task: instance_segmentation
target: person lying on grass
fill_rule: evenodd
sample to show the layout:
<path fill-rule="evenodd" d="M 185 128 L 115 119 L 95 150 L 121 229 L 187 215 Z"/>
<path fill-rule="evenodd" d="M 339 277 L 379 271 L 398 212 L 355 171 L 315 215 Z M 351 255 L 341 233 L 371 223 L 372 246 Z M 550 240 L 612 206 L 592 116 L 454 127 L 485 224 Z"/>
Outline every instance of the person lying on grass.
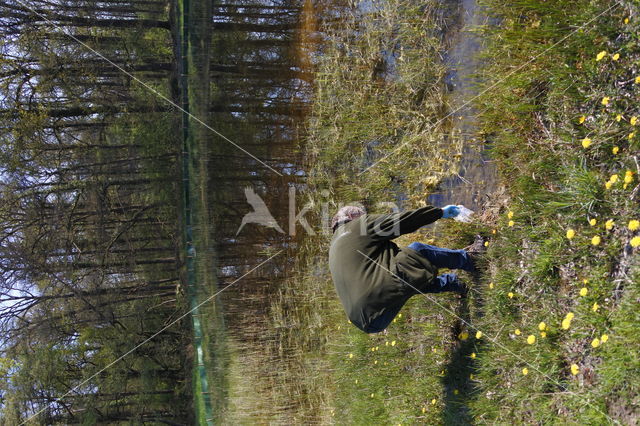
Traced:
<path fill-rule="evenodd" d="M 452 250 L 416 242 L 400 249 L 392 240 L 398 236 L 412 232 L 439 219 L 456 217 L 460 211 L 459 206 L 449 205 L 442 208 L 428 206 L 400 213 L 382 215 L 367 214 L 364 209 L 356 206 L 344 206 L 332 218 L 333 235 L 329 251 L 329 267 L 337 293 L 351 323 L 366 333 L 382 332 L 392 321 L 409 298 L 416 294 L 452 291 L 466 295 L 467 288 L 454 273 L 438 275 L 438 268 L 458 269 L 475 271 L 473 254 L 482 250 L 483 242 L 480 236 L 468 250 Z"/>

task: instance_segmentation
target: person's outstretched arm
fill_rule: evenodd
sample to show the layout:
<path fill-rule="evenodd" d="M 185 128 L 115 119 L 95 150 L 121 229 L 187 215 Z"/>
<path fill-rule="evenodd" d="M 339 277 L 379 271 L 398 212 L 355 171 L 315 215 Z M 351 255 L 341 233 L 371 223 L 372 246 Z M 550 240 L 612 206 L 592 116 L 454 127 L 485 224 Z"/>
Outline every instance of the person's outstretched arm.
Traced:
<path fill-rule="evenodd" d="M 386 240 L 393 239 L 401 235 L 414 232 L 421 227 L 434 222 L 443 217 L 454 217 L 448 216 L 444 212 L 451 214 L 450 209 L 446 210 L 449 206 L 444 209 L 432 206 L 426 206 L 416 209 L 403 212 L 381 215 L 366 215 L 361 225 L 361 231 L 375 239 L 382 240 Z"/>

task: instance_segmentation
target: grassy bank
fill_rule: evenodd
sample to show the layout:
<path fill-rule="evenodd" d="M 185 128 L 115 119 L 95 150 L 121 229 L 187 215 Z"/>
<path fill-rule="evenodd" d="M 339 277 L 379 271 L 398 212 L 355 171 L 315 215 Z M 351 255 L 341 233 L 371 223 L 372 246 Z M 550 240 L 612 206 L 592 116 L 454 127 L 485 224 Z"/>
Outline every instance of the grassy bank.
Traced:
<path fill-rule="evenodd" d="M 443 423 L 555 423 L 583 424 L 632 423 L 638 417 L 638 322 L 639 242 L 634 220 L 640 220 L 638 205 L 638 106 L 640 53 L 637 3 L 545 1 L 492 1 L 485 4 L 491 15 L 500 18 L 500 24 L 487 29 L 486 67 L 481 72 L 485 91 L 477 100 L 480 126 L 500 172 L 503 196 L 494 196 L 475 225 L 453 226 L 435 243 L 456 248 L 467 244 L 476 231 L 490 237 L 483 276 L 465 303 L 451 295 L 413 298 L 383 335 L 364 335 L 348 323 L 336 298 L 326 266 L 328 236 L 309 237 L 299 256 L 301 273 L 272 305 L 280 351 L 298 359 L 297 367 L 283 370 L 283 383 L 296 383 L 292 395 L 305 418 L 338 423 L 438 424 Z M 309 148 L 311 189 L 328 189 L 330 205 L 357 200 L 374 209 L 376 202 L 402 192 L 408 194 L 407 208 L 415 207 L 455 163 L 440 163 L 440 158 L 456 156 L 420 136 L 442 117 L 442 91 L 434 84 L 444 71 L 421 49 L 407 55 L 407 70 L 417 70 L 422 86 L 402 85 L 411 78 L 376 79 L 375 54 L 381 44 L 357 39 L 329 46 L 320 68 L 317 107 L 311 124 Z M 361 174 L 375 159 L 411 140 L 379 166 Z M 410 18 L 411 8 L 400 9 L 396 22 L 424 22 L 425 16 Z M 424 231 L 398 240 L 398 244 L 436 238 Z M 406 113 L 407 101 L 419 92 L 425 95 L 410 113 Z M 347 74 L 346 63 L 355 64 L 353 73 Z M 403 75 L 400 60 L 395 73 Z"/>

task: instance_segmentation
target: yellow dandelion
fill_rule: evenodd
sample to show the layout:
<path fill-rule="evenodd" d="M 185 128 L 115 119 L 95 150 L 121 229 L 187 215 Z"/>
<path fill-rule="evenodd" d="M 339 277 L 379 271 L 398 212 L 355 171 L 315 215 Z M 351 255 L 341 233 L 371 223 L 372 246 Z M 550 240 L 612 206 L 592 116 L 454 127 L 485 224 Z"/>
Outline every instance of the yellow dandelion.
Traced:
<path fill-rule="evenodd" d="M 620 57 L 620 55 L 621 54 L 617 53 L 613 55 L 612 58 L 613 61 L 617 61 Z"/>
<path fill-rule="evenodd" d="M 640 246 L 640 236 L 636 236 L 632 238 L 630 242 L 631 246 L 635 248 L 639 246 Z"/>
<path fill-rule="evenodd" d="M 464 331 L 460 333 L 458 337 L 459 337 L 459 339 L 464 341 L 465 340 L 467 339 L 469 335 L 468 336 L 468 332 Z"/>
<path fill-rule="evenodd" d="M 628 187 L 628 183 L 624 183 L 623 185 L 623 189 L 626 189 Z"/>
<path fill-rule="evenodd" d="M 489 246 L 489 241 L 485 241 L 484 244 L 485 247 Z"/>
<path fill-rule="evenodd" d="M 508 226 L 510 227 L 513 227 L 515 223 L 513 220 L 511 220 L 508 222 Z"/>
<path fill-rule="evenodd" d="M 371 349 L 371 351 L 375 351 L 375 347 L 371 347 L 370 351 Z"/>
<path fill-rule="evenodd" d="M 391 343 L 391 346 L 395 346 L 396 345 L 396 341 L 394 339 Z"/>
<path fill-rule="evenodd" d="M 623 24 L 628 24 L 629 22 L 629 18 L 625 18 L 623 22 L 625 23 Z"/>
<path fill-rule="evenodd" d="M 636 116 L 632 116 L 630 120 L 630 124 L 633 126 L 635 126 L 637 122 L 638 118 Z"/>
<path fill-rule="evenodd" d="M 497 232 L 497 230 L 496 229 L 492 229 L 492 234 L 496 234 Z"/>
<path fill-rule="evenodd" d="M 600 342 L 603 343 L 607 342 L 609 337 L 608 336 L 607 334 L 602 334 L 601 339 L 600 337 Z"/>
<path fill-rule="evenodd" d="M 512 299 L 514 297 L 514 293 L 513 292 L 509 292 L 508 295 L 508 297 Z"/>
<path fill-rule="evenodd" d="M 610 189 L 612 185 L 612 182 L 611 181 L 607 181 L 605 184 L 606 189 Z"/>
<path fill-rule="evenodd" d="M 635 79 L 635 83 L 638 84 L 640 84 L 640 76 L 637 76 Z"/>
<path fill-rule="evenodd" d="M 542 338 L 546 338 L 546 333 L 547 332 L 543 331 L 541 333 L 540 331 L 540 335 Z"/>
<path fill-rule="evenodd" d="M 494 283 L 492 282 L 489 283 L 489 288 L 492 289 L 494 288 Z"/>
<path fill-rule="evenodd" d="M 374 397 L 374 393 L 371 393 L 370 396 L 372 399 Z"/>
<path fill-rule="evenodd" d="M 596 61 L 599 61 L 603 59 L 607 54 L 607 52 L 603 50 L 604 51 L 599 52 L 596 57 Z"/>
<path fill-rule="evenodd" d="M 459 394 L 459 390 L 457 389 L 456 389 L 453 391 L 454 395 L 458 395 Z"/>
<path fill-rule="evenodd" d="M 483 334 L 479 329 L 476 333 L 475 337 L 476 339 L 480 339 L 482 336 Z"/>
<path fill-rule="evenodd" d="M 426 407 L 424 407 L 423 406 L 422 411 L 423 414 L 426 413 Z"/>
<path fill-rule="evenodd" d="M 634 138 L 636 133 L 637 132 L 631 132 L 628 136 L 628 140 L 630 140 Z"/>
<path fill-rule="evenodd" d="M 536 338 L 535 335 L 529 335 L 527 338 L 527 343 L 530 344 L 530 345 L 535 343 L 536 342 Z"/>
<path fill-rule="evenodd" d="M 582 141 L 582 145 L 585 149 L 589 147 L 592 143 L 592 140 L 589 138 L 584 138 Z"/>
<path fill-rule="evenodd" d="M 564 330 L 568 330 L 569 329 L 571 324 L 571 320 L 564 318 L 561 325 Z"/>
<path fill-rule="evenodd" d="M 350 359 L 353 358 L 353 353 L 350 353 L 349 356 Z"/>
<path fill-rule="evenodd" d="M 476 357 L 476 353 L 474 352 L 472 353 L 471 353 L 470 357 L 473 359 L 477 358 Z"/>
<path fill-rule="evenodd" d="M 575 230 L 571 229 L 568 229 L 566 232 L 566 238 L 570 240 L 574 238 L 576 233 L 575 234 Z"/>
<path fill-rule="evenodd" d="M 582 287 L 584 288 L 581 288 L 579 294 L 584 297 L 585 296 L 588 294 L 588 289 L 586 287 Z"/>
<path fill-rule="evenodd" d="M 595 246 L 599 245 L 601 242 L 601 237 L 597 235 L 591 239 L 591 244 Z"/>
<path fill-rule="evenodd" d="M 437 401 L 436 398 L 434 398 L 431 400 L 431 404 L 434 405 L 435 405 Z"/>
<path fill-rule="evenodd" d="M 617 114 L 615 118 L 616 122 L 620 122 L 623 117 L 621 114 Z"/>
<path fill-rule="evenodd" d="M 614 146 L 612 149 L 612 153 L 615 155 L 619 152 L 619 148 L 618 146 Z"/>
<path fill-rule="evenodd" d="M 597 220 L 594 218 L 590 219 L 589 222 L 590 226 L 595 226 L 597 224 Z"/>
<path fill-rule="evenodd" d="M 509 219 L 513 218 L 514 213 L 511 211 L 510 210 L 507 214 L 507 216 Z"/>
<path fill-rule="evenodd" d="M 565 318 L 571 321 L 575 316 L 572 312 L 570 312 L 566 314 Z"/>
<path fill-rule="evenodd" d="M 626 185 L 632 182 L 633 180 L 633 172 L 629 170 L 628 169 L 625 173 L 624 181 Z"/>
<path fill-rule="evenodd" d="M 609 180 L 610 181 L 613 183 L 615 183 L 619 180 L 619 176 L 618 174 L 612 174 Z"/>
<path fill-rule="evenodd" d="M 612 229 L 614 225 L 614 221 L 611 219 L 610 219 L 605 222 L 605 227 L 607 230 L 611 230 Z"/>
<path fill-rule="evenodd" d="M 640 228 L 640 221 L 633 219 L 635 220 L 630 220 L 628 224 L 628 229 L 632 231 L 634 231 Z"/>
<path fill-rule="evenodd" d="M 595 302 L 592 307 L 592 311 L 595 312 L 597 312 L 600 306 L 597 302 Z"/>
<path fill-rule="evenodd" d="M 388 346 L 389 344 L 389 342 L 387 341 L 385 341 L 385 346 Z"/>
<path fill-rule="evenodd" d="M 571 367 L 571 372 L 574 376 L 578 374 L 580 370 L 577 364 L 572 364 Z"/>
<path fill-rule="evenodd" d="M 522 369 L 522 373 L 523 375 L 527 375 L 529 371 L 528 370 L 526 367 Z"/>
<path fill-rule="evenodd" d="M 593 348 L 597 348 L 600 344 L 600 340 L 598 338 L 594 338 L 591 343 L 591 345 Z"/>
<path fill-rule="evenodd" d="M 588 285 L 589 280 L 585 278 L 586 279 L 583 279 L 582 283 L 586 285 L 587 283 Z"/>
<path fill-rule="evenodd" d="M 605 106 L 609 105 L 610 97 L 603 97 L 601 101 L 601 104 Z"/>
<path fill-rule="evenodd" d="M 378 360 L 375 360 L 374 363 L 375 366 L 378 362 Z"/>
<path fill-rule="evenodd" d="M 355 384 L 358 384 L 359 380 L 357 379 L 355 379 Z"/>
<path fill-rule="evenodd" d="M 538 326 L 538 328 L 540 331 L 544 331 L 546 328 L 547 327 L 545 322 L 540 322 Z"/>
<path fill-rule="evenodd" d="M 580 116 L 578 120 L 579 124 L 583 124 L 585 122 L 586 118 L 583 114 L 582 116 Z"/>
<path fill-rule="evenodd" d="M 521 336 L 521 331 L 519 329 L 515 329 L 514 333 L 519 336 L 520 334 Z"/>

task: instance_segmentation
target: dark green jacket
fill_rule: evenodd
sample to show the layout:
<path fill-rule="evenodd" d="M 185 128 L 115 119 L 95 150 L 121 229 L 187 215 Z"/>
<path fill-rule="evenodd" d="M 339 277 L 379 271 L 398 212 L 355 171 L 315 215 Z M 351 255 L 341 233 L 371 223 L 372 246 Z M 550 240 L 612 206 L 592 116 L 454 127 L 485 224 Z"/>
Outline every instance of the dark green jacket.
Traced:
<path fill-rule="evenodd" d="M 351 322 L 364 331 L 373 320 L 390 308 L 402 306 L 408 298 L 418 293 L 412 286 L 422 291 L 432 283 L 437 271 L 433 265 L 416 251 L 407 247 L 400 248 L 391 240 L 403 234 L 410 233 L 441 218 L 443 213 L 442 209 L 430 206 L 414 210 L 386 215 L 372 215 L 366 214 L 354 220 L 341 225 L 334 232 L 329 251 L 329 267 L 337 293 Z M 403 280 L 412 285 L 404 284 Z"/>

